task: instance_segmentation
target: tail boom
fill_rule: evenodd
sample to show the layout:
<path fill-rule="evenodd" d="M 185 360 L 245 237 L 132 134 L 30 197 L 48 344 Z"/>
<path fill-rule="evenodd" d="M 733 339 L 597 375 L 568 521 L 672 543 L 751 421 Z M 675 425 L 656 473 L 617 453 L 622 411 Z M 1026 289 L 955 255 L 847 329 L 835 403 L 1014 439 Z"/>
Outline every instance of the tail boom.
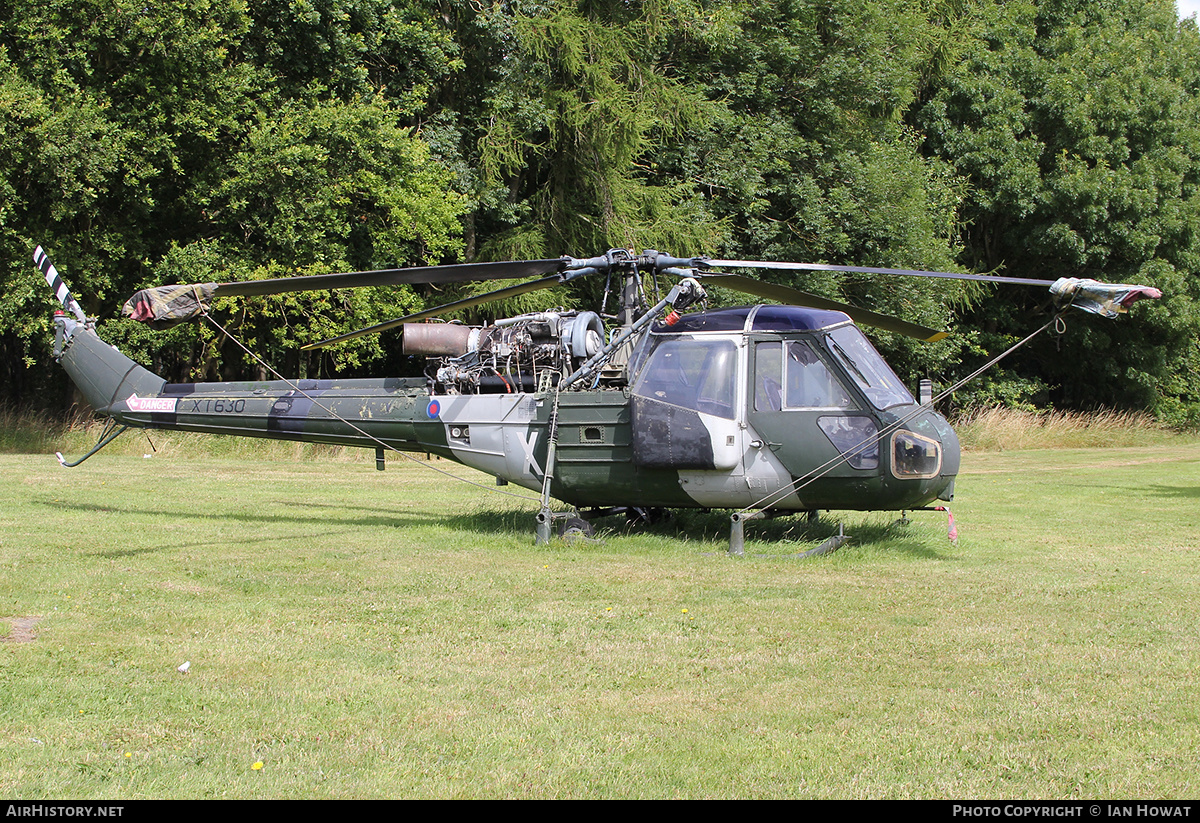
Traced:
<path fill-rule="evenodd" d="M 426 413 L 429 400 L 424 378 L 376 380 L 318 380 L 169 384 L 153 395 L 131 395 L 124 398 L 116 416 L 133 426 L 332 444 L 356 447 L 383 447 L 406 451 L 424 451 L 448 455 L 443 425 Z"/>
<path fill-rule="evenodd" d="M 366 447 L 384 446 L 401 450 L 447 453 L 443 425 L 426 413 L 429 398 L 424 379 L 352 380 L 319 380 L 169 384 L 100 339 L 94 330 L 61 313 L 55 317 L 59 340 L 58 359 L 96 413 L 131 427 L 188 431 Z"/>
<path fill-rule="evenodd" d="M 119 419 L 125 407 L 122 401 L 131 395 L 150 396 L 160 394 L 167 381 L 136 363 L 98 337 L 93 329 L 62 314 L 55 316 L 56 334 L 56 356 L 87 401 L 98 414 Z"/>

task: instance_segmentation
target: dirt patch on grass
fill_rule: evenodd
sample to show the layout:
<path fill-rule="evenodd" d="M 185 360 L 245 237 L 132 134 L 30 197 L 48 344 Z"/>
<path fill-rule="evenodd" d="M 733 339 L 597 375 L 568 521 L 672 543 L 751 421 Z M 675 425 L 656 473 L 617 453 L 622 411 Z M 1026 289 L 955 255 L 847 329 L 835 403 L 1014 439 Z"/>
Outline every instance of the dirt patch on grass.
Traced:
<path fill-rule="evenodd" d="M 11 628 L 8 634 L 0 636 L 0 642 L 31 642 L 37 638 L 33 630 L 34 626 L 43 618 L 39 616 L 1 617 L 0 622 L 8 624 Z"/>
<path fill-rule="evenodd" d="M 170 581 L 160 583 L 161 588 L 171 591 L 181 591 L 195 594 L 199 594 L 206 591 L 205 587 L 193 584 L 182 584 Z"/>

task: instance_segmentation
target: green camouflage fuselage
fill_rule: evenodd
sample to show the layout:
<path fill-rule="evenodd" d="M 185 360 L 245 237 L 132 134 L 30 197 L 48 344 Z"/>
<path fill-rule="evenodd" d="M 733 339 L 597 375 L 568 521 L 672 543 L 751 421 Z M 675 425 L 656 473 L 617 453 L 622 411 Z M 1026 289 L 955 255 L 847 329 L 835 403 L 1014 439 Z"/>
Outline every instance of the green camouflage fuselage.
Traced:
<path fill-rule="evenodd" d="M 134 427 L 204 432 L 436 454 L 530 489 L 541 490 L 546 467 L 553 414 L 558 421 L 551 494 L 577 508 L 660 507 L 742 508 L 755 506 L 772 494 L 771 509 L 797 511 L 821 509 L 894 510 L 915 508 L 950 495 L 958 465 L 958 441 L 943 417 L 908 400 L 883 408 L 848 372 L 824 326 L 814 321 L 781 331 L 756 328 L 752 309 L 745 327 L 710 322 L 719 312 L 706 314 L 708 324 L 654 329 L 635 356 L 629 385 L 620 389 L 472 394 L 433 394 L 425 378 L 407 378 L 170 384 L 134 363 L 69 317 L 58 317 L 60 361 L 98 413 Z M 832 386 L 832 399 L 805 400 L 801 360 Z M 860 376 L 870 355 L 857 350 L 844 358 Z M 872 431 L 875 444 L 857 455 L 851 442 Z"/>

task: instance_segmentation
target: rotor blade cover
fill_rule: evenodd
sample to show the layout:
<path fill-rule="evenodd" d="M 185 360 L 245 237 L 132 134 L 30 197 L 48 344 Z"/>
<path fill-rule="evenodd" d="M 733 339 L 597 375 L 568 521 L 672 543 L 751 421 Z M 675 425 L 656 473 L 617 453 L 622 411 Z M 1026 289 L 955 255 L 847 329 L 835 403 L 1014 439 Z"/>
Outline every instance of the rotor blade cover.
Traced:
<path fill-rule="evenodd" d="M 123 306 L 121 315 L 147 324 L 156 329 L 166 329 L 201 316 L 207 312 L 215 295 L 217 284 L 171 285 L 145 289 L 134 294 Z"/>
<path fill-rule="evenodd" d="M 1102 283 L 1091 279 L 1061 278 L 1052 285 L 1050 290 L 1059 305 L 1069 306 L 1110 318 L 1114 318 L 1123 313 L 1127 313 L 1133 303 L 1141 299 L 1160 299 L 1163 293 L 1157 288 L 1141 285 L 1117 284 Z"/>
<path fill-rule="evenodd" d="M 261 296 L 293 292 L 406 284 L 443 284 L 478 280 L 513 279 L 543 275 L 559 271 L 567 265 L 567 261 L 561 258 L 539 260 L 509 261 L 403 268 L 221 283 L 187 284 L 171 285 L 141 290 L 132 296 L 123 307 L 122 314 L 160 330 L 203 315 L 209 308 L 214 297 L 241 296 Z"/>

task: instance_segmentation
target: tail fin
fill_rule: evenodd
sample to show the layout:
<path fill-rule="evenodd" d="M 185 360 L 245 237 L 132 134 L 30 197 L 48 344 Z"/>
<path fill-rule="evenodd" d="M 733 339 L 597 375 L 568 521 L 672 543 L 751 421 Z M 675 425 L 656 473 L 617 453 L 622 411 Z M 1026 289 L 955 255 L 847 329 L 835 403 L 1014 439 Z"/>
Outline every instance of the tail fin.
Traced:
<path fill-rule="evenodd" d="M 34 253 L 34 259 L 65 308 L 78 318 L 78 322 L 60 311 L 55 316 L 56 337 L 55 356 L 97 413 L 118 418 L 128 408 L 124 402 L 130 396 L 151 397 L 160 393 L 166 381 L 142 367 L 99 338 L 79 305 L 72 296 L 40 245 Z"/>

